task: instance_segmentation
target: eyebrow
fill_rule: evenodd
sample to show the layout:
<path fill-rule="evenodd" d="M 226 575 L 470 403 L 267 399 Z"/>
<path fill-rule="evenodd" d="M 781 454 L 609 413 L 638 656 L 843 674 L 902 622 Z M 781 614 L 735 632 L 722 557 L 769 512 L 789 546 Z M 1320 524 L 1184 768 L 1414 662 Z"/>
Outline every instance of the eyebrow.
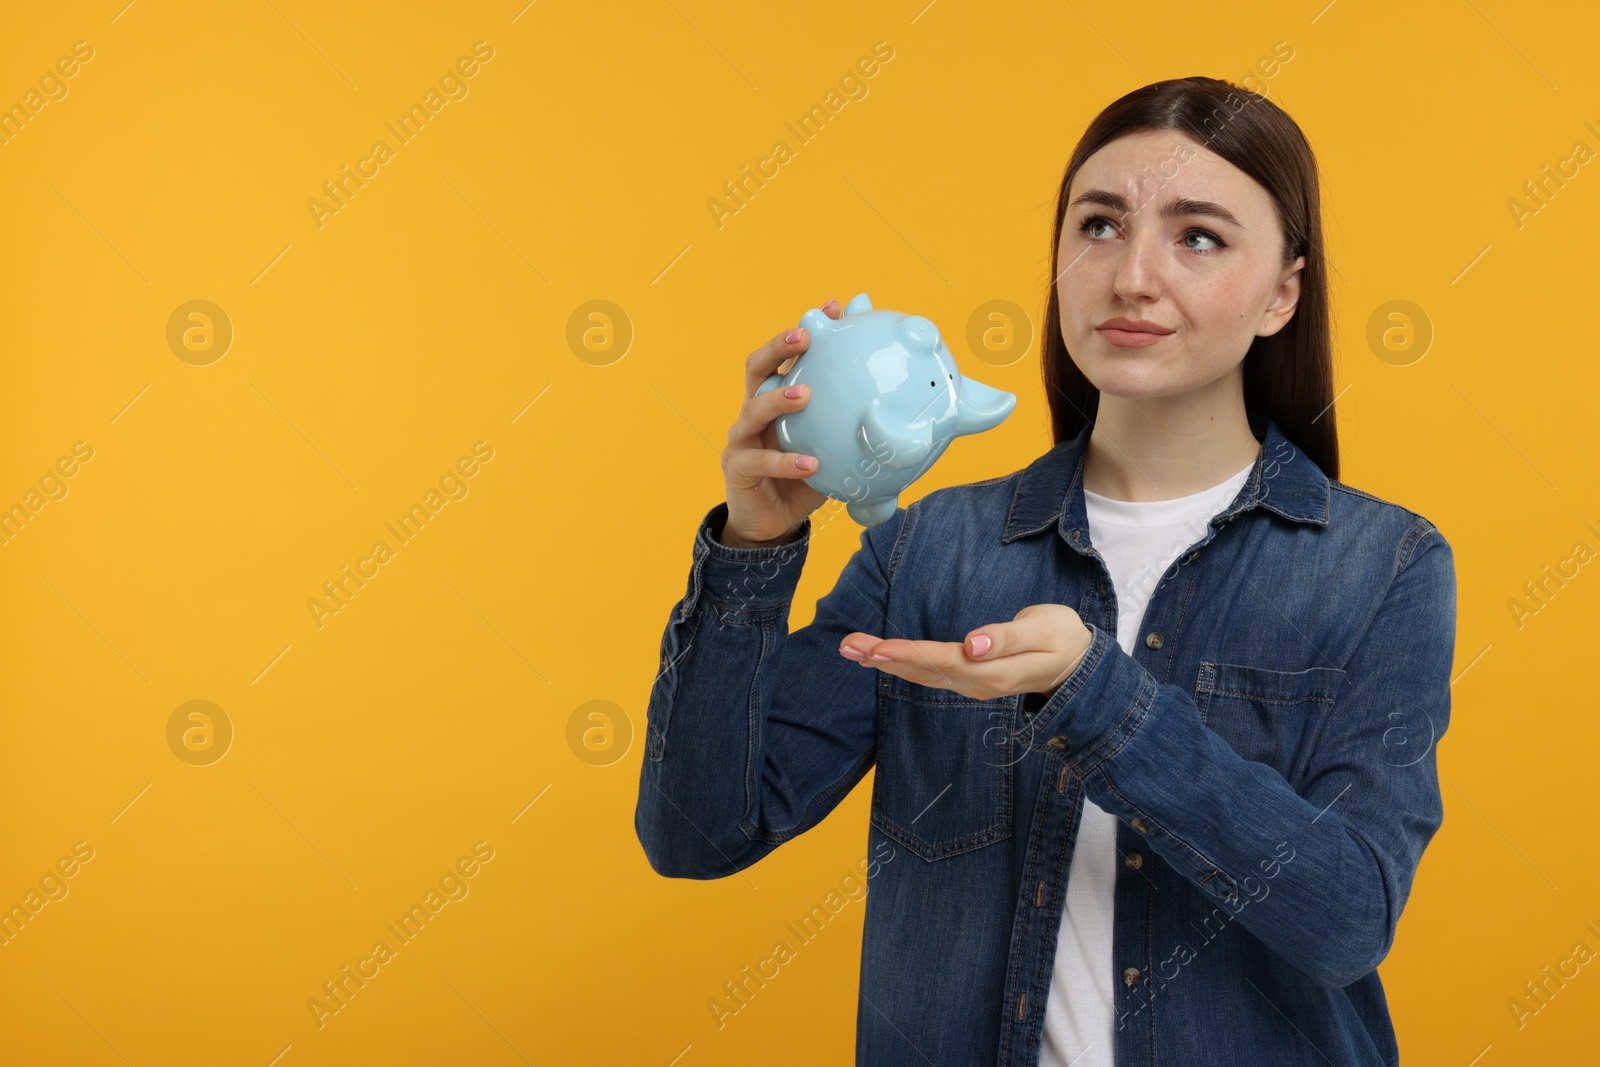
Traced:
<path fill-rule="evenodd" d="M 1172 199 L 1161 208 L 1160 215 L 1164 218 L 1193 215 L 1213 217 L 1243 229 L 1243 224 L 1227 209 L 1214 202 L 1190 199 Z M 1128 201 L 1121 194 L 1092 188 L 1074 199 L 1070 206 L 1075 207 L 1081 204 L 1098 204 L 1125 214 L 1129 213 Z"/>

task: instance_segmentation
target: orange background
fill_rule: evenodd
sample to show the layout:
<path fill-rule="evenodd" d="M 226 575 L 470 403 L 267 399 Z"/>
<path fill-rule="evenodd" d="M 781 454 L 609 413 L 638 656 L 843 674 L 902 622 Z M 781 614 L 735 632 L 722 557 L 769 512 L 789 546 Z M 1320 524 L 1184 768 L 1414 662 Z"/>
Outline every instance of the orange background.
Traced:
<path fill-rule="evenodd" d="M 1 507 L 56 493 L 0 549 L 5 615 L 0 903 L 9 908 L 41 884 L 66 887 L 0 949 L 0 1025 L 7 1062 L 95 1064 L 838 1063 L 851 1060 L 862 904 L 853 902 L 720 1029 L 707 1003 L 866 858 L 867 781 L 820 827 L 741 875 L 707 883 L 657 878 L 632 828 L 645 710 L 662 625 L 684 589 L 696 520 L 723 495 L 717 452 L 738 409 L 744 355 L 830 296 L 927 314 L 974 377 L 1020 396 L 1000 429 L 963 440 L 905 497 L 1018 469 L 1050 445 L 1036 351 L 974 351 L 965 341 L 974 310 L 1003 299 L 1041 320 L 1055 187 L 1077 135 L 1103 105 L 1150 80 L 1203 73 L 1262 86 L 1303 125 L 1321 159 L 1335 292 L 1344 481 L 1428 515 L 1454 545 L 1461 593 L 1454 718 L 1440 752 L 1446 814 L 1382 973 L 1408 1064 L 1510 1065 L 1592 1056 L 1600 977 L 1587 965 L 1520 1027 L 1508 1004 L 1600 925 L 1592 767 L 1599 738 L 1586 671 L 1597 627 L 1600 484 L 1588 439 L 1598 375 L 1588 342 L 1600 179 L 1587 164 L 1520 221 L 1510 202 L 1583 143 L 1600 148 L 1592 6 L 1281 4 L 1004 5 L 627 3 L 214 4 L 111 0 L 8 11 L 0 41 L 0 105 L 20 103 L 80 40 L 92 51 L 0 145 Z M 307 1007 L 432 889 L 458 893 L 335 1014 Z M 855 546 L 860 527 L 842 518 L 818 530 L 790 624 L 803 625 Z M 894 52 L 812 142 L 797 146 L 786 129 L 881 40 Z M 720 225 L 706 203 L 783 138 L 795 151 L 764 189 Z M 455 83 L 407 144 L 387 131 L 481 41 L 493 55 Z M 1375 314 L 1409 300 L 1425 355 L 1369 343 Z M 335 212 L 307 207 L 383 138 L 394 151 Z M 1583 542 L 1588 547 L 1537 613 L 1518 618 L 1510 603 Z M 371 577 L 319 626 L 308 604 L 349 566 Z M 439 510 L 408 544 L 386 530 L 433 488 Z M 218 308 L 202 319 L 169 319 L 195 299 Z M 380 538 L 393 558 L 360 564 Z"/>

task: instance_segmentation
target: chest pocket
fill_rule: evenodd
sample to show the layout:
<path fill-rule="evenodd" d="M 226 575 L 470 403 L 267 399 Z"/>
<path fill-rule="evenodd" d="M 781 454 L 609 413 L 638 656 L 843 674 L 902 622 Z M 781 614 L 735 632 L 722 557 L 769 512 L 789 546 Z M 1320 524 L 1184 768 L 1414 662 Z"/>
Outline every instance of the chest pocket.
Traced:
<path fill-rule="evenodd" d="M 1303 778 L 1314 744 L 1345 680 L 1346 672 L 1338 668 L 1316 667 L 1294 673 L 1238 664 L 1202 662 L 1193 694 L 1203 723 L 1221 736 L 1242 758 L 1271 766 L 1293 784 Z"/>
<path fill-rule="evenodd" d="M 949 690 L 920 685 L 884 672 L 879 677 L 880 716 L 877 758 L 870 819 L 875 827 L 922 858 L 931 862 L 1008 839 L 1012 831 L 1013 764 L 1018 757 L 1012 738 L 1019 697 L 980 701 Z"/>

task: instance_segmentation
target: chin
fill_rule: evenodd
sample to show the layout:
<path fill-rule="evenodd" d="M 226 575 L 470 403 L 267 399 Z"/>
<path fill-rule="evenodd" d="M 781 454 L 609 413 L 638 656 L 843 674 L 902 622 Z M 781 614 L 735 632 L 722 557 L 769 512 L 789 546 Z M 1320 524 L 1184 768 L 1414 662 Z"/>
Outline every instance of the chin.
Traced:
<path fill-rule="evenodd" d="M 1141 350 L 1117 350 L 1112 355 L 1094 357 L 1079 367 L 1100 393 L 1133 398 L 1172 391 L 1171 372 L 1154 361 L 1140 358 Z"/>
<path fill-rule="evenodd" d="M 1150 399 L 1171 395 L 1182 391 L 1168 386 L 1164 383 L 1146 382 L 1136 384 L 1113 382 L 1096 386 L 1102 396 L 1110 396 L 1128 400 Z"/>

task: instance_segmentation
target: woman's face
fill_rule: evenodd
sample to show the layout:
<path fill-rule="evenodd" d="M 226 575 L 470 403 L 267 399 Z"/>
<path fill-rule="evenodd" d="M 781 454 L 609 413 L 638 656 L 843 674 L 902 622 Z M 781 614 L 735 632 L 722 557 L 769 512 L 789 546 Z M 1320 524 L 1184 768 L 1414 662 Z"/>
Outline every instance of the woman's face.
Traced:
<path fill-rule="evenodd" d="M 1073 175 L 1056 266 L 1062 337 L 1075 363 L 1103 394 L 1131 398 L 1172 397 L 1232 380 L 1242 383 L 1241 363 L 1254 336 L 1275 334 L 1289 319 L 1297 302 L 1303 255 L 1286 267 L 1280 262 L 1284 236 L 1270 197 L 1253 179 L 1181 131 L 1170 130 L 1132 133 L 1103 146 Z M 1118 317 L 1159 328 L 1163 333 L 1126 333 L 1104 325 Z"/>

